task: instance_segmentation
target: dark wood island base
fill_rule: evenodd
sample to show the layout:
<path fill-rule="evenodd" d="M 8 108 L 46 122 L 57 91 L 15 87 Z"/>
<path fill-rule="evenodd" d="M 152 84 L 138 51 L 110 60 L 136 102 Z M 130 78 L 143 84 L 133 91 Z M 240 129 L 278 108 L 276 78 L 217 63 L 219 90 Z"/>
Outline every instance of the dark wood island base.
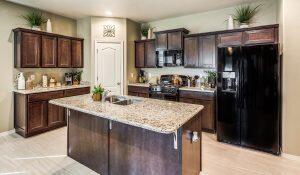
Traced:
<path fill-rule="evenodd" d="M 103 175 L 199 175 L 201 168 L 201 111 L 181 127 L 177 130 L 177 134 L 164 134 L 106 119 L 74 110 L 68 110 L 68 156 L 97 172 Z M 198 132 L 199 140 L 192 142 L 193 131 Z"/>

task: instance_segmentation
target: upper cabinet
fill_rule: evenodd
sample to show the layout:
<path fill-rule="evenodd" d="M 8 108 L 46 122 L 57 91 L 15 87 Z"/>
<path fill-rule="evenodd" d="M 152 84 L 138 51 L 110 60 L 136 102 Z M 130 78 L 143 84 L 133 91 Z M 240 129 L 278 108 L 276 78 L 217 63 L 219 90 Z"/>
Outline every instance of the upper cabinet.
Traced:
<path fill-rule="evenodd" d="M 155 40 L 142 40 L 138 41 L 135 41 L 135 67 L 138 68 L 155 68 L 157 63 L 156 59 Z"/>
<path fill-rule="evenodd" d="M 189 31 L 183 28 L 179 28 L 181 29 L 175 29 L 163 31 L 155 32 L 156 38 L 156 49 L 161 50 L 183 50 L 184 46 L 184 36 L 189 33 Z"/>
<path fill-rule="evenodd" d="M 216 52 L 216 42 L 215 35 L 208 35 L 206 36 L 198 36 L 186 37 L 184 41 L 185 42 L 184 49 L 184 57 L 185 67 L 188 68 L 215 68 Z"/>
<path fill-rule="evenodd" d="M 14 31 L 14 46 L 15 68 L 55 68 L 59 67 L 64 68 L 72 68 L 70 67 L 79 68 L 83 68 L 83 39 L 65 36 L 49 33 L 20 28 L 12 30 Z"/>
<path fill-rule="evenodd" d="M 278 43 L 278 25 L 269 25 L 267 26 L 262 26 L 250 28 L 243 29 L 239 29 L 228 31 L 218 34 L 218 47 L 226 47 L 237 46 L 250 45 L 269 44 L 273 44 Z"/>

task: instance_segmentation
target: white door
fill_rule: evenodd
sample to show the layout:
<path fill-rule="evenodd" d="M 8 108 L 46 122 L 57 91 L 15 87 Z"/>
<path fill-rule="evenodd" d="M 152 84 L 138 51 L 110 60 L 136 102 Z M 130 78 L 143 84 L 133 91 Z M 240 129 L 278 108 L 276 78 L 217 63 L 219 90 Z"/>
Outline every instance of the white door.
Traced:
<path fill-rule="evenodd" d="M 106 90 L 110 90 L 112 92 L 109 94 L 121 95 L 122 93 L 122 67 L 121 67 L 123 59 L 123 52 L 121 43 L 97 42 L 96 45 L 96 83 L 97 85 L 101 84 Z"/>

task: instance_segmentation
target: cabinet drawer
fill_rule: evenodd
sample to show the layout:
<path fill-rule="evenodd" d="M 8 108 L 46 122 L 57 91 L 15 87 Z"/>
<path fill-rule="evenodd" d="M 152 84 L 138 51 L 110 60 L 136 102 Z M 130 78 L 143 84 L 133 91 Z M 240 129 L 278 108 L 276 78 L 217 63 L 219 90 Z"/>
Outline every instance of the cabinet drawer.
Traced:
<path fill-rule="evenodd" d="M 128 91 L 130 92 L 145 93 L 149 93 L 149 88 L 148 87 L 134 86 L 128 86 Z"/>
<path fill-rule="evenodd" d="M 206 92 L 200 92 L 190 91 L 180 90 L 179 93 L 179 97 L 182 98 L 200 99 L 209 100 L 213 100 L 215 95 L 214 93 Z"/>
<path fill-rule="evenodd" d="M 40 93 L 32 94 L 28 95 L 28 102 L 43 101 L 47 101 L 52 99 L 63 98 L 64 96 L 64 91 L 52 91 L 54 92 Z"/>
<path fill-rule="evenodd" d="M 253 30 L 249 31 L 245 31 L 244 34 L 244 38 L 245 44 L 252 44 L 269 43 L 274 43 L 276 39 L 275 38 L 275 29 L 273 28 L 268 28 L 270 29 Z"/>
<path fill-rule="evenodd" d="M 90 87 L 85 87 L 83 88 L 71 89 L 65 90 L 65 96 L 67 97 L 80 95 L 89 94 L 90 92 Z"/>

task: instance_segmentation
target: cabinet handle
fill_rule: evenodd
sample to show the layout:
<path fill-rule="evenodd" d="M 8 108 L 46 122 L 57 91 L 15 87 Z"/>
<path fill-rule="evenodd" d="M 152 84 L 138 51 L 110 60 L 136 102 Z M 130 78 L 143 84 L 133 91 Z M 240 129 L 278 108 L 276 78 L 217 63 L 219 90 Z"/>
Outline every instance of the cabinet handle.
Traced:
<path fill-rule="evenodd" d="M 198 132 L 194 131 L 193 134 L 192 138 L 192 142 L 196 143 L 196 141 L 197 143 L 199 139 Z"/>

